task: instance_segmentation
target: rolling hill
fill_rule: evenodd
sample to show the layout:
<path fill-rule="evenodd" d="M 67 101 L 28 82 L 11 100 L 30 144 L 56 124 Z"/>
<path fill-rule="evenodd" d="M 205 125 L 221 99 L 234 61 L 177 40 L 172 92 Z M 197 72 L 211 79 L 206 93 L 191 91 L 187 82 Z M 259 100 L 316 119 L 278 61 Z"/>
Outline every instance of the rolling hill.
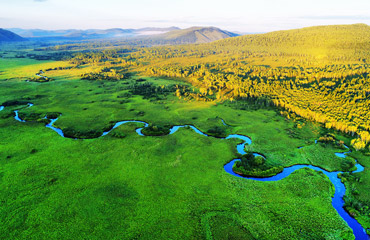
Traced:
<path fill-rule="evenodd" d="M 20 41 L 24 41 L 27 40 L 18 35 L 10 31 L 3 29 L 0 28 L 0 42 L 13 42 Z"/>

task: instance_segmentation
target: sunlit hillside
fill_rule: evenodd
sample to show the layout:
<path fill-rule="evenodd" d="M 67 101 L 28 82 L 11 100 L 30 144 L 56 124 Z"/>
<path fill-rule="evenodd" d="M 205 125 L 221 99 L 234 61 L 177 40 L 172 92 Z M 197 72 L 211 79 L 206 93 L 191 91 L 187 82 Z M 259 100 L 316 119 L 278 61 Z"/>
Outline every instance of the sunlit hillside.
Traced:
<path fill-rule="evenodd" d="M 267 52 L 271 54 L 280 55 L 296 55 L 301 56 L 308 55 L 313 56 L 319 59 L 323 58 L 327 58 L 331 60 L 358 60 L 363 61 L 359 58 L 369 58 L 370 40 L 370 26 L 363 24 L 356 24 L 354 25 L 320 26 L 293 30 L 272 32 L 267 34 L 247 35 L 214 43 L 213 47 L 221 47 L 226 49 L 241 50 L 242 52 L 249 51 Z"/>

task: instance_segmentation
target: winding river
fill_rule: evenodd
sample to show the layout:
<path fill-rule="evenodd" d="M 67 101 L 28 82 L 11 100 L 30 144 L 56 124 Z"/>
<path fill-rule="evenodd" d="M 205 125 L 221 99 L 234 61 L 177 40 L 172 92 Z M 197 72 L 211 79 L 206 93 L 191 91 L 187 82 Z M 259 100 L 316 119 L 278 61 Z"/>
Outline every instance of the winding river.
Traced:
<path fill-rule="evenodd" d="M 285 178 L 298 169 L 307 168 L 323 172 L 331 181 L 335 188 L 335 193 L 331 203 L 338 213 L 347 223 L 352 229 L 356 239 L 370 239 L 366 233 L 364 228 L 359 224 L 357 220 L 351 217 L 343 208 L 344 204 L 343 197 L 346 191 L 345 186 L 338 177 L 338 174 L 344 172 L 330 172 L 318 167 L 310 165 L 296 165 L 284 168 L 284 171 L 272 177 L 260 178 L 248 177 L 244 177 L 237 174 L 232 170 L 234 163 L 241 159 L 235 159 L 224 166 L 224 170 L 235 177 L 242 178 L 249 180 L 265 182 L 270 181 L 278 181 Z M 242 155 L 246 154 L 245 150 L 245 145 L 249 145 L 252 144 L 252 140 L 246 136 L 236 134 L 232 134 L 223 139 L 231 139 L 233 138 L 242 140 L 244 142 L 237 145 L 237 152 Z M 189 128 L 201 135 L 208 137 L 213 137 L 204 133 L 192 125 L 183 125 L 179 126 L 173 126 L 170 130 L 169 134 L 173 134 L 181 128 Z M 127 123 L 142 123 L 146 127 L 150 125 L 147 122 L 133 120 L 131 121 L 121 121 L 116 123 L 110 130 L 103 133 L 100 137 L 102 137 L 110 133 L 111 131 L 120 126 Z M 51 129 L 61 136 L 65 138 L 63 131 L 53 125 L 59 118 L 54 119 L 49 119 L 50 123 L 45 126 Z M 348 151 L 343 153 L 335 153 L 335 155 L 342 158 L 347 158 L 346 154 L 351 152 L 347 145 L 346 147 Z M 364 171 L 364 167 L 357 163 L 356 165 L 357 169 L 353 173 Z M 19 117 L 18 112 L 16 109 L 14 118 L 19 122 L 26 122 Z M 144 136 L 141 131 L 144 128 L 137 128 L 136 131 L 140 136 Z M 29 102 L 28 107 L 32 107 L 34 105 Z M 0 111 L 4 109 L 4 107 L 0 105 Z M 264 156 L 254 152 L 255 155 Z M 222 122 L 225 126 L 226 124 L 222 119 Z"/>

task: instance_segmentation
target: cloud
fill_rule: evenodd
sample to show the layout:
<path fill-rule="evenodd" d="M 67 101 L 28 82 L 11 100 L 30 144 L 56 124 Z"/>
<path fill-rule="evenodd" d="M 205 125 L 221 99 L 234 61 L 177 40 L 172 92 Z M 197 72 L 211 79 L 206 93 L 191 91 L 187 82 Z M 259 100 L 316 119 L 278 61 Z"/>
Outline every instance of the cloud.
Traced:
<path fill-rule="evenodd" d="M 35 2 L 46 2 L 48 0 L 32 0 Z"/>
<path fill-rule="evenodd" d="M 302 19 L 319 20 L 370 20 L 370 16 L 362 15 L 323 15 L 319 16 L 305 16 L 299 17 Z"/>
<path fill-rule="evenodd" d="M 144 20 L 144 22 L 152 24 L 158 24 L 156 23 L 162 24 L 160 23 L 171 25 L 188 25 L 195 26 L 193 25 L 212 26 L 217 26 L 222 25 L 220 26 L 235 24 L 240 23 L 240 20 L 231 18 L 222 18 L 214 19 L 212 18 L 208 19 L 193 17 L 183 17 L 185 18 L 167 19 L 150 19 Z"/>

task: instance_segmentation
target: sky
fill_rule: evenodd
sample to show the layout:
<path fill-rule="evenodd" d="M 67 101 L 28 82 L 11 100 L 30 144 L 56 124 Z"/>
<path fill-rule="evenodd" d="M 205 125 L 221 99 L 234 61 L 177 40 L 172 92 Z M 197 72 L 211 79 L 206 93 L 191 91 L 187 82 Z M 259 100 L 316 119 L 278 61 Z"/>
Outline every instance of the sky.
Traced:
<path fill-rule="evenodd" d="M 119 28 L 166 27 L 174 26 L 185 28 L 193 26 L 215 26 L 227 30 L 246 33 L 265 32 L 321 25 L 343 24 L 364 23 L 370 25 L 370 0 L 231 0 L 94 0 L 0 0 L 0 28 L 53 29 L 96 29 Z"/>

